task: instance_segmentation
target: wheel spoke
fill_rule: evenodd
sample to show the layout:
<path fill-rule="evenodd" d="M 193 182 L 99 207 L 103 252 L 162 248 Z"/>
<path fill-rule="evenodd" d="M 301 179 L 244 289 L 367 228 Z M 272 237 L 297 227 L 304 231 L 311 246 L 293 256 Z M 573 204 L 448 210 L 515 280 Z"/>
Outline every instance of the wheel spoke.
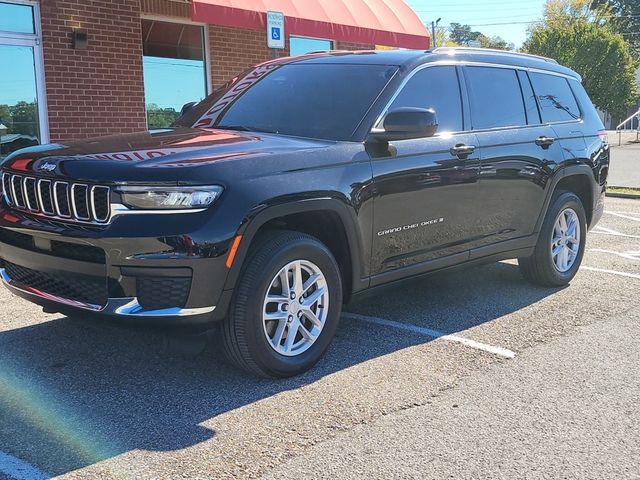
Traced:
<path fill-rule="evenodd" d="M 300 263 L 296 262 L 293 267 L 293 289 L 297 296 L 300 297 L 303 291 L 302 270 Z"/>
<path fill-rule="evenodd" d="M 321 321 L 317 316 L 315 312 L 309 307 L 304 307 L 303 312 L 304 316 L 316 327 L 320 329 L 324 326 L 323 325 Z"/>
<path fill-rule="evenodd" d="M 284 331 L 287 324 L 286 317 L 280 320 L 272 338 L 271 337 L 271 342 L 274 348 L 279 349 L 282 341 Z"/>
<path fill-rule="evenodd" d="M 282 319 L 286 320 L 288 317 L 288 312 L 284 311 L 276 311 L 274 312 L 265 312 L 264 315 L 264 319 L 267 321 L 273 321 Z"/>
<path fill-rule="evenodd" d="M 280 271 L 279 276 L 282 290 L 281 293 L 288 296 L 288 292 L 291 290 L 291 286 L 289 280 L 289 270 L 287 266 Z"/>
<path fill-rule="evenodd" d="M 310 308 L 323 296 L 325 292 L 325 288 L 318 288 L 317 290 L 312 293 L 312 294 L 305 298 L 304 305 L 306 308 Z"/>
<path fill-rule="evenodd" d="M 311 275 L 304 284 L 302 290 L 302 295 L 304 295 L 321 277 L 321 275 L 316 273 L 316 274 Z"/>
<path fill-rule="evenodd" d="M 309 341 L 314 341 L 317 337 L 318 336 L 313 334 L 302 325 L 300 325 L 299 330 L 299 331 L 304 338 Z"/>
<path fill-rule="evenodd" d="M 300 326 L 300 323 L 298 319 L 294 318 L 294 320 L 288 325 L 288 329 L 284 347 L 285 352 L 290 352 L 295 342 L 296 337 Z"/>

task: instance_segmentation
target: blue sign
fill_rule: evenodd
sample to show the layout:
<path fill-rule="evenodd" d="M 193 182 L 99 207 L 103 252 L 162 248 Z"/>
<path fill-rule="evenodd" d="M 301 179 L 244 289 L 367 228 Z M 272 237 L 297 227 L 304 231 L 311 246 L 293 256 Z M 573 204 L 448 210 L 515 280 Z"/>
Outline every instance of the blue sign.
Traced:
<path fill-rule="evenodd" d="M 276 27 L 272 27 L 271 32 L 271 38 L 274 40 L 280 40 L 281 38 L 281 32 L 280 28 Z"/>

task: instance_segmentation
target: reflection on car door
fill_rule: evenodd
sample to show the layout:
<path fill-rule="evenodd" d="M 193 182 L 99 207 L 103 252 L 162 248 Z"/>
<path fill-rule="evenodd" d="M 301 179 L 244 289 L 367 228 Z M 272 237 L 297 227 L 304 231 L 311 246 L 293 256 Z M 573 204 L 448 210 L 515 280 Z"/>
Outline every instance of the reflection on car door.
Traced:
<path fill-rule="evenodd" d="M 428 268 L 427 261 L 447 257 L 446 263 L 459 263 L 468 257 L 469 244 L 478 231 L 474 207 L 478 200 L 477 182 L 479 167 L 479 154 L 475 135 L 464 132 L 462 101 L 456 66 L 430 66 L 415 73 L 401 90 L 389 108 L 410 107 L 433 108 L 438 118 L 439 127 L 435 137 L 390 142 L 389 149 L 371 149 L 375 193 L 372 271 L 373 275 L 395 270 L 403 267 Z"/>
<path fill-rule="evenodd" d="M 526 72 L 507 68 L 476 66 L 465 66 L 464 70 L 469 102 L 472 127 L 477 136 L 481 151 L 479 190 L 482 201 L 480 212 L 484 229 L 482 235 L 473 244 L 473 248 L 486 247 L 480 250 L 472 251 L 471 258 L 490 254 L 492 248 L 504 250 L 505 246 L 502 241 L 513 240 L 512 249 L 529 246 L 548 186 L 548 181 L 562 155 L 553 130 L 550 126 L 541 124 L 537 105 Z"/>

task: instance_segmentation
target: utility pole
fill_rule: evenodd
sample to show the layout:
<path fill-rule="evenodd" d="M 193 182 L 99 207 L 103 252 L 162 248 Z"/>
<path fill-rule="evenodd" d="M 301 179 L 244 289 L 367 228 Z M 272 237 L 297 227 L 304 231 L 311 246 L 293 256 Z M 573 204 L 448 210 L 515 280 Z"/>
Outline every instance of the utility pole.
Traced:
<path fill-rule="evenodd" d="M 436 48 L 437 46 L 436 33 L 436 29 L 438 25 L 442 18 L 438 18 L 435 22 L 433 21 L 431 22 L 432 32 L 432 44 L 433 42 L 432 48 Z"/>

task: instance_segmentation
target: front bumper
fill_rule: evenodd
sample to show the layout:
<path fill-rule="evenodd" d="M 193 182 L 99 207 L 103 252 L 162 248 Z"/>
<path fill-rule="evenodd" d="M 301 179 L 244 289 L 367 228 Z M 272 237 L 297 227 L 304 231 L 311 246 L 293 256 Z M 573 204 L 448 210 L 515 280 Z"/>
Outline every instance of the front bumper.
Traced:
<path fill-rule="evenodd" d="M 220 302 L 226 306 L 229 294 L 223 290 L 228 271 L 224 264 L 227 241 L 217 242 L 206 217 L 193 215 L 156 219 L 141 216 L 135 219 L 123 218 L 108 227 L 92 228 L 55 222 L 0 209 L 0 281 L 13 293 L 41 306 L 48 311 L 69 314 L 94 314 L 130 323 L 135 322 L 161 326 L 205 325 L 221 319 L 227 308 L 219 308 Z"/>

